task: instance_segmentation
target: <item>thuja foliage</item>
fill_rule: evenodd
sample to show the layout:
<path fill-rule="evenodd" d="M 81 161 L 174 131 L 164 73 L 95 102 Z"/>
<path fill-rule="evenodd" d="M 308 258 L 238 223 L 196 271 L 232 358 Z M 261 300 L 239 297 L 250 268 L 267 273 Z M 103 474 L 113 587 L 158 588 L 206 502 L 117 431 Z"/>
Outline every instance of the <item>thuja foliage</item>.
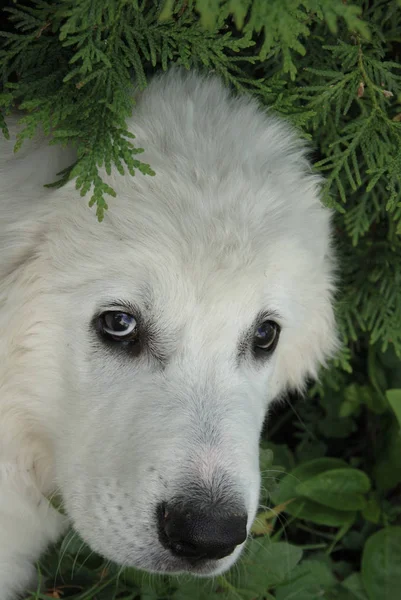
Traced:
<path fill-rule="evenodd" d="M 239 570 L 210 582 L 149 577 L 132 570 L 120 570 L 96 557 L 72 534 L 37 567 L 51 597 L 37 590 L 27 598 L 124 599 L 288 599 L 395 600 L 400 595 L 401 533 L 401 179 L 401 0 L 141 0 L 10 0 L 2 13 L 0 45 L 0 126 L 7 137 L 7 113 L 16 107 L 26 112 L 16 149 L 41 126 L 52 135 L 52 143 L 73 143 L 77 149 L 78 161 L 62 174 L 59 184 L 74 177 L 79 194 L 88 195 L 100 221 L 104 216 L 107 196 L 114 196 L 109 209 L 120 200 L 100 176 L 100 167 L 115 168 L 124 176 L 153 176 L 152 166 L 142 163 L 133 132 L 127 131 L 126 120 L 133 110 L 132 87 L 144 88 L 153 72 L 175 64 L 216 72 L 238 93 L 249 93 L 293 123 L 310 144 L 314 168 L 324 175 L 323 200 L 334 212 L 339 286 L 337 316 L 343 344 L 341 353 L 304 400 L 292 398 L 272 412 L 260 454 L 264 476 L 263 510 L 254 526 L 254 534 Z"/>

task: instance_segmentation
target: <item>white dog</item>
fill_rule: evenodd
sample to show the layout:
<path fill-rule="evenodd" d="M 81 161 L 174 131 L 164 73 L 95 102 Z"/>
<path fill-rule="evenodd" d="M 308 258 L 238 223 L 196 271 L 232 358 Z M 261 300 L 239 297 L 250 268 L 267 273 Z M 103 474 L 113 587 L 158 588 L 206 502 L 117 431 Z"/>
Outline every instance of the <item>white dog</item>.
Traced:
<path fill-rule="evenodd" d="M 319 180 L 313 176 L 302 145 L 287 125 L 260 109 L 252 99 L 232 97 L 217 78 L 174 71 L 156 78 L 139 97 L 129 126 L 157 176 L 121 176 L 114 172 L 108 180 L 118 193 L 101 225 L 71 182 L 59 190 L 42 187 L 74 159 L 68 150 L 51 148 L 43 138 L 28 143 L 14 156 L 12 142 L 1 141 L 0 184 L 0 600 L 12 599 L 34 579 L 36 559 L 63 531 L 66 521 L 47 500 L 56 491 L 61 494 L 68 520 L 93 549 L 111 560 L 150 571 L 216 574 L 228 569 L 240 554 L 258 507 L 259 484 L 258 445 L 267 405 L 287 388 L 300 388 L 335 349 L 330 213 L 319 202 Z"/>

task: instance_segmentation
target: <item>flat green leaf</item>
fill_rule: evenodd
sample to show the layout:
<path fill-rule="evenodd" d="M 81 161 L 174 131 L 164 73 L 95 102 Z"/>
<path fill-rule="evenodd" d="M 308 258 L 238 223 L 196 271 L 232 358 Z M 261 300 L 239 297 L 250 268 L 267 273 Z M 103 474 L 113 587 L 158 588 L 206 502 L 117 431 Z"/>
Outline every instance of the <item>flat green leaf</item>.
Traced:
<path fill-rule="evenodd" d="M 273 464 L 275 465 L 279 465 L 287 471 L 289 471 L 295 467 L 295 463 L 293 455 L 291 451 L 287 445 L 283 444 L 278 445 L 271 442 L 262 441 L 261 447 L 261 468 L 267 468 Z M 271 450 L 273 453 L 273 462 L 265 466 L 263 466 L 266 462 L 267 454 L 263 454 L 265 450 Z"/>
<path fill-rule="evenodd" d="M 247 547 L 245 554 L 238 568 L 233 571 L 229 581 L 236 587 L 251 591 L 257 594 L 264 594 L 277 585 L 290 580 L 292 576 L 292 572 L 302 557 L 302 550 L 295 546 L 285 542 L 272 542 L 269 537 L 265 537 L 252 539 Z"/>
<path fill-rule="evenodd" d="M 363 509 L 366 505 L 366 498 L 362 495 L 369 491 L 370 487 L 370 481 L 367 475 L 363 472 L 359 470 L 350 468 L 344 468 L 330 470 L 319 474 L 297 485 L 296 490 L 297 495 L 306 497 L 320 504 L 339 510 L 350 511 Z"/>
<path fill-rule="evenodd" d="M 324 506 L 306 498 L 295 500 L 288 506 L 287 511 L 289 514 L 296 517 L 319 525 L 323 525 L 331 527 L 342 527 L 351 523 L 356 518 L 356 512 L 352 511 L 343 511 Z"/>
<path fill-rule="evenodd" d="M 375 524 L 379 523 L 381 515 L 381 508 L 376 497 L 372 494 L 368 499 L 365 507 L 362 512 L 362 516 L 368 521 Z"/>
<path fill-rule="evenodd" d="M 352 511 L 344 511 L 324 506 L 308 498 L 300 497 L 296 489 L 300 483 L 320 474 L 335 469 L 349 468 L 346 462 L 335 458 L 322 458 L 310 461 L 299 466 L 281 480 L 277 489 L 272 494 L 273 501 L 277 504 L 281 504 L 295 498 L 286 508 L 286 512 L 290 514 L 317 524 L 338 527 L 342 526 L 350 522 L 356 514 Z"/>
<path fill-rule="evenodd" d="M 345 588 L 339 584 L 334 587 L 329 589 L 324 596 L 324 600 L 356 600 L 355 595 L 350 591 Z"/>
<path fill-rule="evenodd" d="M 340 459 L 327 457 L 329 458 L 319 458 L 303 463 L 291 471 L 291 477 L 299 482 L 304 481 L 324 472 L 334 469 L 347 468 L 348 466 L 346 462 Z"/>
<path fill-rule="evenodd" d="M 396 486 L 401 480 L 401 431 L 395 420 L 392 427 L 385 432 L 384 442 L 374 467 L 373 473 L 376 484 L 381 491 L 386 491 Z"/>
<path fill-rule="evenodd" d="M 396 417 L 401 429 L 401 389 L 395 389 L 386 391 L 386 396 L 396 416 Z"/>
<path fill-rule="evenodd" d="M 367 541 L 364 548 L 362 559 L 362 579 L 368 595 L 369 600 L 394 600 L 400 597 L 401 589 L 401 527 L 394 526 L 383 529 L 372 535 Z"/>
<path fill-rule="evenodd" d="M 324 591 L 336 584 L 336 580 L 328 564 L 315 560 L 305 560 L 293 570 L 291 582 L 277 588 L 276 595 L 277 600 L 315 600 L 318 598 L 325 598 Z"/>
<path fill-rule="evenodd" d="M 234 589 L 230 594 L 230 596 L 222 590 L 218 592 L 216 590 L 218 587 L 214 581 L 197 578 L 198 579 L 192 578 L 190 580 L 181 582 L 178 589 L 174 592 L 172 596 L 168 596 L 174 600 L 187 600 L 191 598 L 198 600 L 223 600 L 230 597 L 233 600 L 242 600 L 240 593 L 236 594 Z M 160 598 L 160 594 L 154 597 L 156 598 Z"/>
<path fill-rule="evenodd" d="M 364 588 L 362 578 L 360 573 L 354 573 L 348 577 L 342 582 L 342 586 L 348 590 L 354 595 L 357 600 L 368 600 L 367 594 Z"/>

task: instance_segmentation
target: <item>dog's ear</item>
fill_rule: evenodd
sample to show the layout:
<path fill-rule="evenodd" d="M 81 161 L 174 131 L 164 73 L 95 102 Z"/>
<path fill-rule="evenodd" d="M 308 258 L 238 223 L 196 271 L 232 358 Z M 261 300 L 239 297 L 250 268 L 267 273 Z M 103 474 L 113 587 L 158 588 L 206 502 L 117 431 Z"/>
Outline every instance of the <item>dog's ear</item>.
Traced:
<path fill-rule="evenodd" d="M 0 178 L 1 182 L 0 197 L 1 212 L 0 219 L 0 246 L 2 250 L 0 262 L 0 283 L 11 273 L 18 269 L 35 257 L 35 251 L 43 240 L 46 214 L 51 212 L 48 199 L 51 195 L 51 191 L 43 186 L 58 179 L 57 174 L 75 161 L 75 151 L 70 148 L 62 148 L 58 146 L 49 147 L 49 141 L 41 130 L 33 138 L 24 141 L 21 148 L 14 154 L 14 149 L 21 126 L 18 121 L 22 115 L 14 114 L 6 119 L 10 136 L 9 141 L 0 135 Z"/>
<path fill-rule="evenodd" d="M 278 283 L 277 287 L 283 291 L 281 302 L 285 305 L 283 326 L 276 352 L 276 360 L 274 384 L 274 394 L 279 395 L 286 390 L 290 389 L 304 392 L 307 380 L 317 380 L 321 368 L 327 365 L 328 360 L 335 356 L 340 347 L 335 318 L 334 305 L 338 275 L 332 232 L 332 213 L 321 205 L 317 186 L 311 186 L 299 195 L 299 204 L 295 215 L 296 223 L 293 234 L 289 226 L 288 233 L 274 248 L 274 260 L 277 266 L 274 280 Z"/>
<path fill-rule="evenodd" d="M 317 380 L 320 368 L 326 366 L 329 359 L 334 357 L 339 347 L 339 343 L 335 323 L 331 292 L 328 288 L 324 293 L 321 293 L 311 312 L 310 317 L 303 322 L 296 334 L 285 346 L 281 355 L 279 368 L 285 381 L 285 387 L 303 392 L 308 379 Z"/>
<path fill-rule="evenodd" d="M 288 389 L 304 392 L 307 380 L 318 378 L 320 368 L 327 365 L 327 361 L 335 356 L 340 346 L 335 320 L 334 305 L 335 288 L 333 270 L 333 262 L 330 254 L 314 264 L 300 287 L 300 291 L 295 291 L 300 295 L 293 301 L 296 308 L 292 322 L 288 324 L 288 330 L 283 330 L 278 348 L 277 363 L 277 382 L 279 389 L 278 393 Z"/>

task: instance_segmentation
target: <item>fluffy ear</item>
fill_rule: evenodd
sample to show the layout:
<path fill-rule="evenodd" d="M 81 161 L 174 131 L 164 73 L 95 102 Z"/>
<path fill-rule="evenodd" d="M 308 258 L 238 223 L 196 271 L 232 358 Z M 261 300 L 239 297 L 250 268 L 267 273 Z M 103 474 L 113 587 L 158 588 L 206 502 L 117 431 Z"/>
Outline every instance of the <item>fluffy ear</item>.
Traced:
<path fill-rule="evenodd" d="M 333 294 L 333 285 L 328 281 L 315 287 L 316 295 L 308 317 L 304 319 L 288 338 L 284 334 L 280 355 L 278 359 L 278 368 L 280 375 L 280 379 L 284 384 L 284 388 L 294 389 L 303 392 L 308 378 L 317 379 L 319 368 L 326 365 L 328 359 L 332 358 L 338 349 L 339 345 L 335 324 L 332 298 Z"/>
<path fill-rule="evenodd" d="M 276 366 L 278 394 L 286 389 L 304 390 L 307 379 L 317 379 L 320 367 L 326 365 L 328 359 L 333 358 L 340 346 L 335 322 L 334 307 L 335 283 L 335 264 L 330 239 L 330 216 L 324 207 L 319 207 L 319 227 L 310 219 L 306 219 L 309 237 L 292 242 L 290 240 L 284 244 L 280 252 L 284 262 L 292 265 L 281 286 L 286 290 L 286 296 L 283 300 L 287 305 L 287 318 L 283 326 L 277 350 Z M 302 223 L 297 225 L 302 229 Z M 317 234 L 312 236 L 314 230 Z"/>
<path fill-rule="evenodd" d="M 46 215 L 53 208 L 46 199 L 54 192 L 43 186 L 56 180 L 58 173 L 75 161 L 75 150 L 58 146 L 49 146 L 49 141 L 40 130 L 33 139 L 26 140 L 18 152 L 14 153 L 14 147 L 20 127 L 17 120 L 22 116 L 17 114 L 7 118 L 10 135 L 10 141 L 0 135 L 0 202 L 1 210 L 0 245 L 2 252 L 0 263 L 0 282 L 4 277 L 33 256 L 35 247 L 40 243 Z"/>

